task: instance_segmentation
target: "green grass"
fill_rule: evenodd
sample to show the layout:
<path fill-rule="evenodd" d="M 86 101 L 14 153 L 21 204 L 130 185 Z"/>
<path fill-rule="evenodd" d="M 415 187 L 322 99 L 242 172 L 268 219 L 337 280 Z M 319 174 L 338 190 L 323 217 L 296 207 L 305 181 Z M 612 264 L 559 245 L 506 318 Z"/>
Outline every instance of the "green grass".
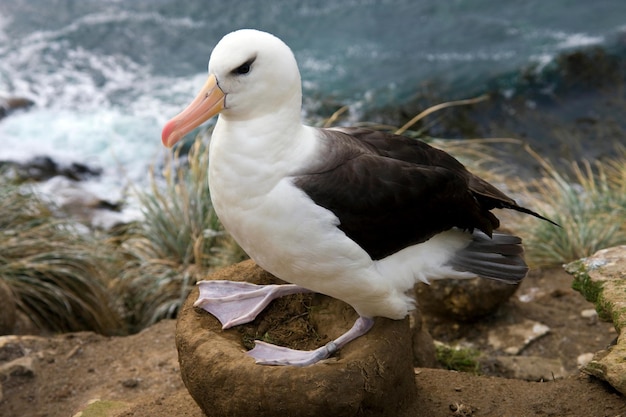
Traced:
<path fill-rule="evenodd" d="M 436 352 L 436 358 L 440 365 L 446 369 L 470 373 L 477 375 L 480 375 L 480 361 L 479 363 L 480 352 L 474 349 L 467 348 L 453 347 L 438 342 L 435 344 Z"/>

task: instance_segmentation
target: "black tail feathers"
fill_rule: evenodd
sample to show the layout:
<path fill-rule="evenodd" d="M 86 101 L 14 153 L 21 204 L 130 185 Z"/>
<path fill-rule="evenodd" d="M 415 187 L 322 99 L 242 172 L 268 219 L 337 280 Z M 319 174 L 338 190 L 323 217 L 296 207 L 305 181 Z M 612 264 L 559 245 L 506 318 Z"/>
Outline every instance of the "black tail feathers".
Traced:
<path fill-rule="evenodd" d="M 474 231 L 472 235 L 472 241 L 464 248 L 456 253 L 450 264 L 456 270 L 470 272 L 482 277 L 513 284 L 517 283 L 523 279 L 528 271 L 528 267 L 523 258 L 523 249 L 520 237 L 502 233 L 493 233 L 491 238 L 482 232 Z"/>

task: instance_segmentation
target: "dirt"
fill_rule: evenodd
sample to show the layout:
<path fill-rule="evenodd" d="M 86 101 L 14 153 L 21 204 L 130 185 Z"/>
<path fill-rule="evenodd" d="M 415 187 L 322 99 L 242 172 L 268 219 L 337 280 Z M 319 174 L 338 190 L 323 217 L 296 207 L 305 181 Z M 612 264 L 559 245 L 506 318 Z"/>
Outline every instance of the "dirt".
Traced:
<path fill-rule="evenodd" d="M 583 317 L 580 312 L 594 307 L 570 287 L 572 278 L 559 269 L 543 271 L 533 271 L 513 297 L 493 315 L 470 324 L 453 322 L 431 317 L 427 319 L 427 325 L 435 338 L 452 344 L 461 343 L 472 345 L 482 351 L 483 359 L 498 354 L 487 342 L 489 331 L 523 319 L 535 320 L 549 326 L 551 332 L 528 345 L 521 354 L 560 359 L 568 373 L 565 378 L 538 382 L 531 382 L 497 376 L 497 369 L 488 367 L 489 360 L 483 360 L 483 376 L 441 369 L 415 368 L 415 378 L 418 398 L 407 411 L 406 416 L 601 416 L 614 417 L 626 415 L 626 403 L 623 396 L 601 381 L 579 372 L 576 363 L 579 355 L 604 349 L 617 336 L 612 325 L 590 317 Z M 36 417 L 73 416 L 94 400 L 102 400 L 100 404 L 110 406 L 110 414 L 91 414 L 129 417 L 178 416 L 201 417 L 205 416 L 188 393 L 181 379 L 175 341 L 175 322 L 170 320 L 161 322 L 136 335 L 124 337 L 106 337 L 86 332 L 60 335 L 52 337 L 20 336 L 7 336 L 0 338 L 0 381 L 2 385 L 0 417 Z M 6 364 L 22 360 L 20 365 L 7 370 Z"/>

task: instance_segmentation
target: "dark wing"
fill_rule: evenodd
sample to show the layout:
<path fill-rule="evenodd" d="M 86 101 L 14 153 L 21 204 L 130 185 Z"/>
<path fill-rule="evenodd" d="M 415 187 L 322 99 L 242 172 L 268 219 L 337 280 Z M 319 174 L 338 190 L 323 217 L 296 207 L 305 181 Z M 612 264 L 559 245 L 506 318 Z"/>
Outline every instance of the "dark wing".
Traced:
<path fill-rule="evenodd" d="M 515 201 L 481 178 L 471 173 L 457 160 L 449 154 L 439 149 L 433 147 L 422 141 L 388 133 L 362 128 L 337 128 L 333 129 L 327 129 L 325 133 L 334 135 L 337 131 L 351 136 L 375 153 L 384 156 L 414 164 L 445 168 L 455 172 L 467 181 L 467 185 L 473 194 L 491 209 L 500 208 L 524 209 L 518 206 Z"/>
<path fill-rule="evenodd" d="M 494 208 L 505 209 L 512 209 L 539 218 L 556 226 L 560 226 L 551 220 L 527 208 L 520 206 L 512 199 L 492 185 L 481 178 L 469 172 L 460 162 L 444 151 L 435 148 L 421 141 L 401 136 L 369 129 L 347 127 L 341 128 L 327 129 L 326 133 L 341 132 L 351 136 L 378 154 L 408 162 L 422 165 L 437 166 L 447 168 L 456 172 L 467 180 L 469 189 L 480 202 L 482 206 L 490 210 Z"/>
<path fill-rule="evenodd" d="M 489 235 L 499 224 L 498 220 L 489 210 L 500 205 L 516 205 L 513 201 L 484 181 L 472 175 L 453 157 L 422 142 L 407 138 L 364 129 L 341 129 L 319 130 L 325 147 L 324 160 L 309 168 L 306 173 L 294 177 L 294 183 L 310 196 L 317 204 L 331 210 L 340 220 L 340 229 L 367 251 L 373 259 L 380 259 L 411 245 L 425 241 L 436 234 L 454 227 L 470 230 L 478 229 Z"/>

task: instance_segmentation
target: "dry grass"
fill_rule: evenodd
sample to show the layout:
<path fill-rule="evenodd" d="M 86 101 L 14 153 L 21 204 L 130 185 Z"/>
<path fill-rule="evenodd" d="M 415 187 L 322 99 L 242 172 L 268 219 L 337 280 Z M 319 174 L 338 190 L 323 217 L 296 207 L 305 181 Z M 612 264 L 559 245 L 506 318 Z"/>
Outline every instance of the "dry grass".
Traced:
<path fill-rule="evenodd" d="M 109 335 L 118 331 L 121 321 L 111 302 L 108 284 L 116 260 L 113 253 L 98 245 L 93 236 L 78 233 L 71 223 L 53 218 L 50 209 L 33 195 L 11 184 L 0 175 L 0 272 L 0 277 L 13 292 L 18 309 L 27 316 L 40 330 L 62 332 L 84 330 L 92 330 Z"/>
<path fill-rule="evenodd" d="M 543 222 L 536 223 L 534 227 L 526 228 L 526 240 L 527 256 L 532 263 L 538 265 L 557 265 L 591 255 L 598 250 L 626 243 L 626 151 L 619 149 L 616 157 L 600 161 L 577 163 L 571 163 L 569 172 L 559 172 L 552 164 L 533 153 L 542 164 L 545 172 L 545 176 L 527 185 L 519 184 L 521 191 L 532 197 L 532 204 L 540 212 L 560 224 L 560 229 Z"/>
<path fill-rule="evenodd" d="M 55 218 L 49 208 L 34 195 L 22 192 L 0 174 L 0 278 L 11 288 L 20 310 L 42 329 L 57 331 L 93 330 L 104 334 L 135 332 L 163 318 L 175 317 L 192 286 L 212 269 L 242 260 L 245 256 L 239 247 L 223 230 L 212 208 L 207 181 L 208 153 L 198 138 L 184 158 L 178 152 L 169 156 L 162 178 L 152 173 L 150 190 L 138 193 L 144 216 L 142 221 L 117 229 L 114 236 L 80 234 L 70 221 Z"/>
<path fill-rule="evenodd" d="M 244 253 L 224 231 L 212 207 L 207 180 L 208 150 L 199 137 L 193 144 L 186 157 L 182 157 L 179 151 L 169 156 L 161 179 L 152 172 L 150 192 L 139 193 L 145 219 L 131 230 L 121 248 L 128 254 L 129 260 L 116 283 L 116 289 L 124 299 L 127 312 L 127 319 L 133 330 L 142 328 L 161 319 L 175 317 L 192 286 L 213 268 L 231 264 L 244 258 Z"/>

